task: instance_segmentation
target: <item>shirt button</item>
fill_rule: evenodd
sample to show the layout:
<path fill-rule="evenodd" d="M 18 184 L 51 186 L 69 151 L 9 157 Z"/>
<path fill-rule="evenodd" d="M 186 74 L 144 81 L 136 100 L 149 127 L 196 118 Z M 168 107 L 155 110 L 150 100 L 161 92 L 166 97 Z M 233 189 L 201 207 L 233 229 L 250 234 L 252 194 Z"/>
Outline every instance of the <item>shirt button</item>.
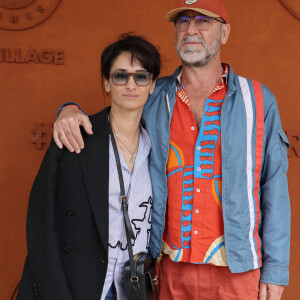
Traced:
<path fill-rule="evenodd" d="M 198 234 L 198 231 L 196 230 L 195 229 L 194 234 Z"/>
<path fill-rule="evenodd" d="M 199 167 L 198 166 L 197 171 L 201 171 L 201 168 Z"/>
<path fill-rule="evenodd" d="M 195 213 L 197 213 L 198 215 L 199 211 L 198 208 L 197 210 L 196 208 Z"/>
<path fill-rule="evenodd" d="M 197 149 L 200 150 L 201 150 L 201 146 L 197 146 Z"/>
<path fill-rule="evenodd" d="M 191 130 L 195 130 L 195 127 L 193 126 L 192 125 Z"/>
<path fill-rule="evenodd" d="M 199 193 L 201 190 L 198 188 L 196 191 Z"/>

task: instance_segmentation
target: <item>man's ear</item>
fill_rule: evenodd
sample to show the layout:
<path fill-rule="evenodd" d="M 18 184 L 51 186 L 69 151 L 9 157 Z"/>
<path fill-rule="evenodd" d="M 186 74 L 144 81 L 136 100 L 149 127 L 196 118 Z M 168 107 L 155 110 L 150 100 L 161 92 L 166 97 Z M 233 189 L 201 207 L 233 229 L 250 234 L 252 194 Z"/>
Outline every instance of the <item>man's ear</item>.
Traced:
<path fill-rule="evenodd" d="M 226 44 L 229 38 L 230 32 L 230 24 L 223 24 L 222 27 L 222 31 L 221 42 L 222 44 Z"/>

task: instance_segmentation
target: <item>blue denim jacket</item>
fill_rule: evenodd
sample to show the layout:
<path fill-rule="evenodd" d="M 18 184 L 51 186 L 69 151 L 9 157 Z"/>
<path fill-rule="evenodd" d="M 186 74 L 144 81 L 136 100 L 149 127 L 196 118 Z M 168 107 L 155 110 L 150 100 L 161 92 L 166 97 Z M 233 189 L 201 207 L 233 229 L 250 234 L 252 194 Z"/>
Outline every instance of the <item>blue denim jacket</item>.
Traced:
<path fill-rule="evenodd" d="M 287 152 L 288 141 L 281 125 L 276 99 L 267 87 L 258 83 L 261 91 L 263 100 L 261 104 L 263 114 L 261 118 L 263 124 L 257 125 L 257 101 L 253 81 L 236 75 L 230 67 L 228 79 L 228 91 L 223 104 L 221 115 L 221 140 L 222 162 L 222 197 L 225 245 L 228 263 L 231 272 L 236 273 L 244 272 L 261 267 L 261 281 L 268 283 L 280 285 L 287 285 L 289 281 L 290 223 L 290 205 L 287 180 L 287 171 L 288 167 Z M 149 98 L 144 108 L 142 122 L 151 139 L 152 149 L 150 160 L 150 171 L 153 189 L 153 200 L 152 223 L 150 242 L 150 252 L 154 258 L 159 257 L 161 250 L 168 193 L 166 171 L 169 150 L 170 130 L 170 124 L 176 98 L 176 81 L 181 68 L 180 66 L 172 76 L 161 78 L 157 80 L 155 91 Z M 262 152 L 257 153 L 258 129 L 260 125 L 261 130 Z"/>

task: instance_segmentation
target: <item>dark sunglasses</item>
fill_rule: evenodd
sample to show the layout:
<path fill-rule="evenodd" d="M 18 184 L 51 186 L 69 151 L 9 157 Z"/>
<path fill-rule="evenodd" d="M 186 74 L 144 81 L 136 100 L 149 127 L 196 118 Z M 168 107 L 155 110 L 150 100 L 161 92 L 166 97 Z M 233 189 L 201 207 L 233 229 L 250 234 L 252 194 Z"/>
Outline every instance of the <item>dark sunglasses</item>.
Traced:
<path fill-rule="evenodd" d="M 123 71 L 116 71 L 114 72 L 109 74 L 112 80 L 113 84 L 120 86 L 126 85 L 128 82 L 131 76 L 132 76 L 137 86 L 145 86 L 149 85 L 152 79 L 152 74 L 146 71 L 142 71 L 134 73 L 130 73 Z"/>

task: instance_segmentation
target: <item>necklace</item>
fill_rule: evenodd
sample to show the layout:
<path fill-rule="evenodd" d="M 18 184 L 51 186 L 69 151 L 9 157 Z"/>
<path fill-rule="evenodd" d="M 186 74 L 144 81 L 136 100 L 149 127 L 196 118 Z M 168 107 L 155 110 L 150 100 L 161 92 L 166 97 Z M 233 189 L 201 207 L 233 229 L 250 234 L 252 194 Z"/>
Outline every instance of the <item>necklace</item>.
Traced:
<path fill-rule="evenodd" d="M 111 123 L 111 121 L 109 121 L 112 129 L 113 133 L 117 139 L 119 145 L 123 153 L 123 147 L 120 145 L 122 144 L 128 152 L 130 155 L 129 159 L 129 163 L 133 164 L 135 161 L 138 148 L 139 144 L 140 135 L 140 131 L 138 131 L 138 140 L 135 148 L 133 152 L 127 147 L 125 143 L 116 132 L 113 127 Z M 111 114 L 111 117 L 113 120 L 112 116 Z M 126 158 L 125 159 L 126 161 Z"/>
<path fill-rule="evenodd" d="M 130 155 L 129 161 L 130 163 L 134 163 L 135 161 L 138 148 L 139 142 L 139 135 L 138 137 L 138 141 L 134 151 L 132 152 L 130 151 L 126 145 L 115 132 L 114 133 L 116 136 L 118 140 L 126 149 Z M 121 148 L 123 147 L 119 144 Z"/>

